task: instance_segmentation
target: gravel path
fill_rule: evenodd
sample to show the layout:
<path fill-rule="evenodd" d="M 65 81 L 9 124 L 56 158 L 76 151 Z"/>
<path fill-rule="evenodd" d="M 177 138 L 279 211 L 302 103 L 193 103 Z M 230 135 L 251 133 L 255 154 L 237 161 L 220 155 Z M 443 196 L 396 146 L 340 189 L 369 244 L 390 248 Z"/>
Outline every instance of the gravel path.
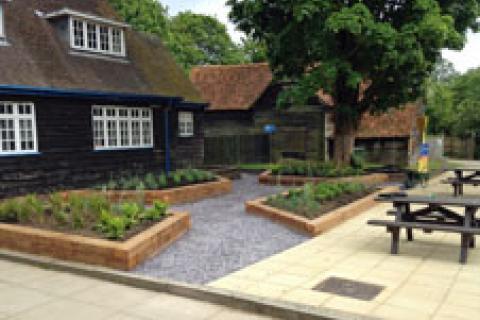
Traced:
<path fill-rule="evenodd" d="M 233 193 L 222 197 L 209 199 L 193 204 L 176 206 L 172 209 L 186 210 L 192 213 L 192 230 L 164 251 L 137 268 L 134 272 L 140 274 L 161 278 L 165 278 L 195 284 L 204 284 L 247 266 L 305 241 L 310 238 L 263 218 L 246 214 L 243 202 L 267 195 L 277 193 L 282 190 L 281 188 L 258 185 L 256 176 L 250 175 L 243 175 L 242 179 L 234 182 L 234 188 Z"/>

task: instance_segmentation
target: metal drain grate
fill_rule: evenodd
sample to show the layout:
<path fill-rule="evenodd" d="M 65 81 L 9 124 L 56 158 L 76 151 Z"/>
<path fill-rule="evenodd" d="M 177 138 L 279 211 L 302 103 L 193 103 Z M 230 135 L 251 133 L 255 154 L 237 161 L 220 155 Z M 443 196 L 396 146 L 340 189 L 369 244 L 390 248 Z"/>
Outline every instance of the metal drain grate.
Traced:
<path fill-rule="evenodd" d="M 354 281 L 346 279 L 335 277 L 330 277 L 323 281 L 313 288 L 313 290 L 334 294 L 366 301 L 370 301 L 374 299 L 379 293 L 385 289 L 385 287 L 362 282 Z"/>

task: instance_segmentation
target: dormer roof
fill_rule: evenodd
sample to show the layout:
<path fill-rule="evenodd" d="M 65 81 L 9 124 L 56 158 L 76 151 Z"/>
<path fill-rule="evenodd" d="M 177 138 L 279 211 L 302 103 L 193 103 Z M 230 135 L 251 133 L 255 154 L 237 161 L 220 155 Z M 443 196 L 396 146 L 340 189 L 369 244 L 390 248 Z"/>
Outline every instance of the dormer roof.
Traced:
<path fill-rule="evenodd" d="M 125 28 L 125 39 L 128 55 L 127 59 L 119 59 L 80 54 L 72 49 L 66 35 L 61 29 L 62 25 L 53 21 L 54 15 L 80 14 L 110 22 L 120 23 L 121 19 L 106 0 L 17 0 L 3 3 L 9 46 L 0 46 L 0 85 L 9 85 L 29 87 L 110 92 L 177 97 L 181 97 L 190 102 L 203 102 L 193 85 L 160 39 L 154 36 L 135 31 L 131 28 Z M 39 12 L 52 15 L 47 19 L 38 15 Z"/>

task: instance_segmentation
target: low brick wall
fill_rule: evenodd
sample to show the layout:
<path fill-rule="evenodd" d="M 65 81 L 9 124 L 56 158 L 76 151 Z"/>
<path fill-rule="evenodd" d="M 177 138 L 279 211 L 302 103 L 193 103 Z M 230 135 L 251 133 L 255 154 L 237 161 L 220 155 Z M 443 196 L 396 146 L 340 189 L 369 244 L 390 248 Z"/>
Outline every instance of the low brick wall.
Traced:
<path fill-rule="evenodd" d="M 255 200 L 246 202 L 246 212 L 266 217 L 292 228 L 303 232 L 311 236 L 316 236 L 323 233 L 371 208 L 377 204 L 374 199 L 381 193 L 398 191 L 398 187 L 388 187 L 376 192 L 356 201 L 327 213 L 318 218 L 311 220 L 287 211 L 275 208 L 264 204 L 267 198 L 262 198 Z"/>
<path fill-rule="evenodd" d="M 0 224 L 0 248 L 51 257 L 69 261 L 79 262 L 113 268 L 120 270 L 131 270 L 151 256 L 157 253 L 179 238 L 191 228 L 190 213 L 174 213 L 169 217 L 139 234 L 123 242 L 119 242 L 97 239 L 22 226 L 6 224 Z"/>
<path fill-rule="evenodd" d="M 181 187 L 162 190 L 146 190 L 141 192 L 145 195 L 145 200 L 146 204 L 151 204 L 156 200 L 165 202 L 171 205 L 197 202 L 204 199 L 219 196 L 230 193 L 232 190 L 232 182 L 228 179 L 220 177 L 217 181 L 210 182 L 188 186 Z M 111 201 L 115 202 L 122 201 L 126 201 L 138 199 L 140 192 L 136 191 L 120 191 L 114 190 L 108 191 L 84 190 L 74 190 L 63 193 L 64 195 L 73 194 L 79 194 L 83 195 L 99 193 L 106 196 Z"/>
<path fill-rule="evenodd" d="M 302 186 L 308 183 L 312 183 L 316 184 L 324 182 L 351 182 L 360 183 L 371 186 L 381 184 L 389 181 L 389 177 L 388 174 L 380 173 L 376 173 L 358 176 L 342 177 L 331 177 L 333 178 L 320 177 L 289 176 L 281 175 L 275 176 L 271 174 L 271 171 L 266 171 L 259 175 L 259 184 L 271 185 L 294 186 Z"/>

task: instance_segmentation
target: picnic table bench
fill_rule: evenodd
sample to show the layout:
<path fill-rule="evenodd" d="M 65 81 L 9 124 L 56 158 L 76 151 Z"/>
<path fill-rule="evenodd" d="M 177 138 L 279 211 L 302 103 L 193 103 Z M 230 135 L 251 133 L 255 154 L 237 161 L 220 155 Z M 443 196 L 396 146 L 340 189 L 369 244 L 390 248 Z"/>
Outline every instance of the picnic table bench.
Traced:
<path fill-rule="evenodd" d="M 428 233 L 435 231 L 457 233 L 461 235 L 460 263 L 466 263 L 468 255 L 468 248 L 475 248 L 475 236 L 480 234 L 480 219 L 476 219 L 476 213 L 480 207 L 480 198 L 439 197 L 433 196 L 413 196 L 395 193 L 381 195 L 375 199 L 380 202 L 393 203 L 395 210 L 388 210 L 387 214 L 395 216 L 395 220 L 368 220 L 369 225 L 386 227 L 387 231 L 391 233 L 391 254 L 399 254 L 399 248 L 400 232 L 402 228 L 406 229 L 408 241 L 414 241 L 413 230 L 418 229 Z M 464 215 L 460 214 L 446 207 L 459 207 L 464 209 Z M 412 210 L 411 205 L 423 205 L 422 209 Z"/>
<path fill-rule="evenodd" d="M 480 168 L 457 168 L 453 169 L 448 169 L 444 171 L 454 171 L 455 177 L 449 178 L 441 181 L 445 184 L 450 184 L 454 189 L 454 196 L 462 196 L 464 193 L 464 185 L 468 185 L 479 186 L 480 184 Z M 471 172 L 467 175 L 464 175 L 465 172 Z"/>

